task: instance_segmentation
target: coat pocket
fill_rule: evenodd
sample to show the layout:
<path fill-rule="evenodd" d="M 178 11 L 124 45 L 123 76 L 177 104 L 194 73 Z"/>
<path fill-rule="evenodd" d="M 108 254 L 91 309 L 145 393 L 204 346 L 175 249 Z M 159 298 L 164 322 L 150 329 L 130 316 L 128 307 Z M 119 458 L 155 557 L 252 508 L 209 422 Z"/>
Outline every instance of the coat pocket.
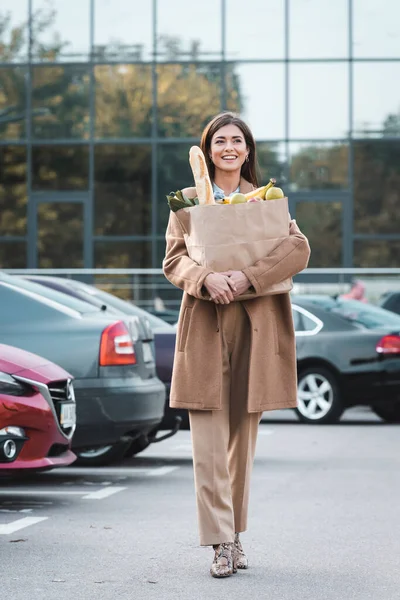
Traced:
<path fill-rule="evenodd" d="M 178 352 L 184 352 L 186 345 L 190 323 L 192 307 L 185 307 L 180 328 L 179 335 Z"/>

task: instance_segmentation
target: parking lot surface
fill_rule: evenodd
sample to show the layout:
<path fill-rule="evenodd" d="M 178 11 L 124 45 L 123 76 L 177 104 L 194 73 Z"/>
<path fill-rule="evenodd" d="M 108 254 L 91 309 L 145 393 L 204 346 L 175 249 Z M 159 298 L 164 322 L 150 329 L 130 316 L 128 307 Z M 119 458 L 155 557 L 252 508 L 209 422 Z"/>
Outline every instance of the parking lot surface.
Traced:
<path fill-rule="evenodd" d="M 399 539 L 399 510 L 400 478 L 399 427 L 385 425 L 369 412 L 349 412 L 338 426 L 310 426 L 298 424 L 289 413 L 269 415 L 261 424 L 251 490 L 249 530 L 241 537 L 250 561 L 250 568 L 223 581 L 212 579 L 208 573 L 213 551 L 198 545 L 191 451 L 190 433 L 184 431 L 162 443 L 153 445 L 137 458 L 112 467 L 94 469 L 71 467 L 24 479 L 0 481 L 0 551 L 2 568 L 1 597 L 13 600 L 103 600 L 120 599 L 201 600 L 216 597 L 282 600 L 396 600 L 400 598 Z"/>

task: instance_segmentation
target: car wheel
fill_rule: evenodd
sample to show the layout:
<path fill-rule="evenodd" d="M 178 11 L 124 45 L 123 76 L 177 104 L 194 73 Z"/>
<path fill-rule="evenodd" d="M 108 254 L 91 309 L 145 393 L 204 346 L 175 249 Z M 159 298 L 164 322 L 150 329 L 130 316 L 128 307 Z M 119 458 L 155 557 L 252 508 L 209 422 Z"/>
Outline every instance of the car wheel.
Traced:
<path fill-rule="evenodd" d="M 339 385 L 335 376 L 331 371 L 326 368 L 319 366 L 314 367 L 309 367 L 299 372 L 298 379 L 298 407 L 296 410 L 299 420 L 306 423 L 315 424 L 331 424 L 339 421 L 344 409 L 341 397 Z"/>
<path fill-rule="evenodd" d="M 106 446 L 79 451 L 75 451 L 77 459 L 74 465 L 83 466 L 105 466 L 120 461 L 124 456 L 131 442 L 119 442 L 113 445 Z"/>
<path fill-rule="evenodd" d="M 150 444 L 150 443 L 147 436 L 143 435 L 141 435 L 130 443 L 130 445 L 126 452 L 125 456 L 127 457 L 131 457 L 136 455 L 145 450 Z"/>
<path fill-rule="evenodd" d="M 379 406 L 372 406 L 373 410 L 380 418 L 389 423 L 400 423 L 400 402 L 395 402 L 391 405 Z"/>

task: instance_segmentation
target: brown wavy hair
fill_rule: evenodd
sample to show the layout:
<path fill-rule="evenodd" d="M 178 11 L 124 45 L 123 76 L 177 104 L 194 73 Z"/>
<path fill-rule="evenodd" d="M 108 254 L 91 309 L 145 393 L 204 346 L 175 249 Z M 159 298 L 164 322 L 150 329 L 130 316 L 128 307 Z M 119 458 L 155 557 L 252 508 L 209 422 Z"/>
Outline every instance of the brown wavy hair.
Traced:
<path fill-rule="evenodd" d="M 215 172 L 215 167 L 210 157 L 211 140 L 216 132 L 221 128 L 227 125 L 236 125 L 242 132 L 244 136 L 246 144 L 249 150 L 249 160 L 244 162 L 241 168 L 241 176 L 256 187 L 259 187 L 257 173 L 258 166 L 256 152 L 256 145 L 254 137 L 249 127 L 237 114 L 230 112 L 224 112 L 215 116 L 207 125 L 203 131 L 201 138 L 200 146 L 204 154 L 211 180 L 214 180 Z"/>

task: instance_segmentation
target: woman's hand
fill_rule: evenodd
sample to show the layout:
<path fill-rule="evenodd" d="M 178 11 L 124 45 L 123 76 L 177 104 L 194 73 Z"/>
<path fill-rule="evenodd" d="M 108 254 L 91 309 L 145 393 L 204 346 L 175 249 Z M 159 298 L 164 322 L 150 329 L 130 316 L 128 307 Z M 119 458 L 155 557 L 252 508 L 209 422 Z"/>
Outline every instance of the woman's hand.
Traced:
<path fill-rule="evenodd" d="M 245 274 L 241 271 L 231 271 L 233 270 L 221 273 L 221 275 L 228 276 L 230 281 L 234 283 L 235 287 L 234 296 L 235 297 L 239 296 L 247 291 L 251 285 L 251 283 Z"/>
<path fill-rule="evenodd" d="M 221 273 L 210 273 L 204 281 L 204 285 L 208 291 L 213 301 L 217 304 L 229 304 L 234 298 L 234 293 L 236 293 L 236 287 L 234 281 L 230 279 L 230 277 Z"/>

